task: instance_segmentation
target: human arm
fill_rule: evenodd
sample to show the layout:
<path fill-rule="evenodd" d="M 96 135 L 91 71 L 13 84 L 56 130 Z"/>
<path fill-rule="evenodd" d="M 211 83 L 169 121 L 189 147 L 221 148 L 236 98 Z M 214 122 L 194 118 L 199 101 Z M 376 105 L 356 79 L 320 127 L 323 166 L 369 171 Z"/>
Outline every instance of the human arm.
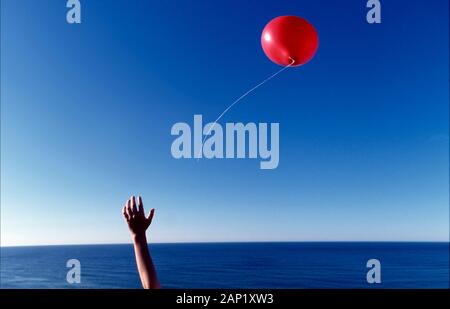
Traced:
<path fill-rule="evenodd" d="M 138 205 L 136 205 L 136 201 L 133 195 L 126 203 L 122 210 L 125 219 L 129 228 L 132 238 L 138 271 L 144 289 L 156 289 L 160 288 L 160 285 L 154 265 L 149 251 L 146 236 L 146 231 L 152 221 L 154 214 L 154 209 L 151 209 L 147 217 L 145 216 L 144 207 L 140 195 L 138 198 Z"/>

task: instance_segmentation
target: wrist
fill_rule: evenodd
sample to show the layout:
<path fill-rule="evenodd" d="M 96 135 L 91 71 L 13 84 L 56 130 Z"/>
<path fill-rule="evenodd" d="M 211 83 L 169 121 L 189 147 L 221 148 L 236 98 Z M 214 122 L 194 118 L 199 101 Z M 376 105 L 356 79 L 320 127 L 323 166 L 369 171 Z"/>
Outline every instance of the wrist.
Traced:
<path fill-rule="evenodd" d="M 144 233 L 134 234 L 132 234 L 132 238 L 133 242 L 147 241 L 146 240 L 146 236 L 145 231 Z"/>

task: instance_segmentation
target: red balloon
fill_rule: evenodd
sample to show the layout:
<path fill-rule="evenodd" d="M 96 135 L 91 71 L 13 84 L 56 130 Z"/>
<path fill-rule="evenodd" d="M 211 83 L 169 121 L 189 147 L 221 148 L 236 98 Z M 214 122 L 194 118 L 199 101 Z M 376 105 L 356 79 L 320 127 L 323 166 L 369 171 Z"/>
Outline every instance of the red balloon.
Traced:
<path fill-rule="evenodd" d="M 317 50 L 319 41 L 317 31 L 306 19 L 295 16 L 280 16 L 271 20 L 264 28 L 261 37 L 261 44 L 264 51 L 268 58 L 275 63 L 283 66 L 287 66 L 293 62 L 292 66 L 299 66 L 305 64 L 313 57 Z"/>

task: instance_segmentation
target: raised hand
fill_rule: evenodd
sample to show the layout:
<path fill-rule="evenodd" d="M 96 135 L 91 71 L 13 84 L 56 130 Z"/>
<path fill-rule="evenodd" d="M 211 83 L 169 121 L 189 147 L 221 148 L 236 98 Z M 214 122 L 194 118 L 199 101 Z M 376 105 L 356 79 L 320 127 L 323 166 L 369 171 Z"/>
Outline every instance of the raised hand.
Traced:
<path fill-rule="evenodd" d="M 132 196 L 126 203 L 122 210 L 123 215 L 128 225 L 130 231 L 133 236 L 140 235 L 145 235 L 145 232 L 150 225 L 152 221 L 154 214 L 154 209 L 152 208 L 149 213 L 147 217 L 145 216 L 144 207 L 141 196 L 138 196 L 138 205 L 136 206 L 135 196 Z"/>
<path fill-rule="evenodd" d="M 132 239 L 135 253 L 137 267 L 142 284 L 144 288 L 149 289 L 160 288 L 160 284 L 156 272 L 149 250 L 145 233 L 152 221 L 154 214 L 154 209 L 151 209 L 147 217 L 145 216 L 144 207 L 140 195 L 138 198 L 138 205 L 136 205 L 136 201 L 133 195 L 126 203 L 122 210 L 123 215 L 126 221 L 132 235 Z"/>

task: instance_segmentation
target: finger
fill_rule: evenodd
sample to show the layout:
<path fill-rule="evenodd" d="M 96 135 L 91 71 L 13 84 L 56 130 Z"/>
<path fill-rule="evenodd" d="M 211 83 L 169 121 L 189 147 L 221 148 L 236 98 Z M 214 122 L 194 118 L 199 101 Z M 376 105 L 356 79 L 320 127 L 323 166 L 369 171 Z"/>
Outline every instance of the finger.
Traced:
<path fill-rule="evenodd" d="M 148 216 L 147 219 L 149 223 L 150 224 L 151 224 L 154 214 L 155 210 L 153 207 L 150 211 Z"/>
<path fill-rule="evenodd" d="M 136 201 L 135 196 L 132 196 L 131 198 L 132 210 L 134 215 L 137 215 L 138 213 L 136 205 Z"/>
<path fill-rule="evenodd" d="M 131 207 L 131 200 L 129 200 L 131 199 L 127 200 L 127 203 L 126 210 L 129 217 L 131 220 L 133 217 L 133 215 Z"/>
<path fill-rule="evenodd" d="M 129 217 L 126 210 L 126 205 L 125 205 L 122 210 L 123 215 L 127 222 L 128 220 L 129 222 Z"/>
<path fill-rule="evenodd" d="M 144 207 L 141 196 L 138 196 L 138 209 L 139 213 L 145 214 L 144 209 Z"/>

